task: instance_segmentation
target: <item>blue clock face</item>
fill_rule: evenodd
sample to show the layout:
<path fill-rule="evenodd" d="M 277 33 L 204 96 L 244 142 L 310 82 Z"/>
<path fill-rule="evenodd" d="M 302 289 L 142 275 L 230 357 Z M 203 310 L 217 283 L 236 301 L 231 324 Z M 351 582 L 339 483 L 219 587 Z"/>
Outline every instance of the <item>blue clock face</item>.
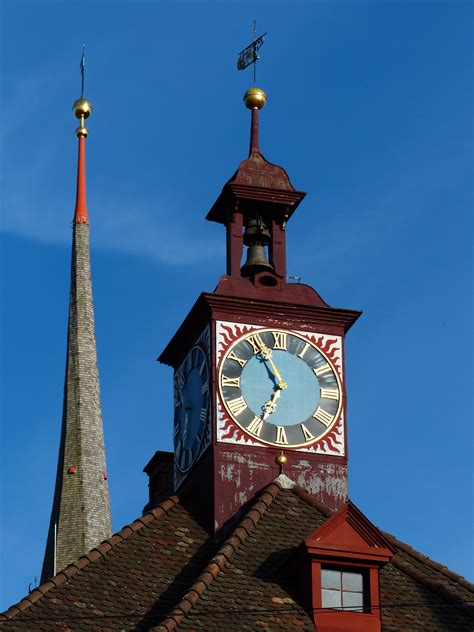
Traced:
<path fill-rule="evenodd" d="M 174 424 L 174 444 L 176 466 L 183 472 L 187 471 L 200 455 L 200 450 L 208 419 L 209 403 L 209 368 L 206 354 L 201 347 L 195 346 L 191 350 L 182 364 L 175 372 L 174 379 L 174 400 L 175 405 Z"/>
<path fill-rule="evenodd" d="M 332 427 L 339 417 L 342 405 L 342 392 L 339 378 L 330 361 L 311 341 L 297 334 L 275 329 L 262 329 L 242 336 L 226 351 L 220 367 L 219 382 L 221 398 L 230 417 L 247 433 L 260 441 L 274 446 L 301 447 L 315 442 Z"/>

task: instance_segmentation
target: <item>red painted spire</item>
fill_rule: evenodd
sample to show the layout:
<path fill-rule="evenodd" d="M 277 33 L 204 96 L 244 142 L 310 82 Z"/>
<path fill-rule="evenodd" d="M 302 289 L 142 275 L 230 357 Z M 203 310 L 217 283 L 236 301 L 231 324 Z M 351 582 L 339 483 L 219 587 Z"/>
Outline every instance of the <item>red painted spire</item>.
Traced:
<path fill-rule="evenodd" d="M 252 87 L 244 94 L 244 102 L 247 108 L 251 110 L 251 126 L 250 141 L 249 158 L 254 155 L 260 154 L 259 139 L 259 128 L 258 121 L 259 117 L 258 112 L 265 105 L 266 99 L 266 95 L 260 88 Z"/>
<path fill-rule="evenodd" d="M 253 107 L 251 111 L 251 130 L 250 141 L 249 158 L 253 155 L 260 154 L 259 139 L 259 127 L 258 122 L 259 114 L 259 110 L 257 107 Z"/>
<path fill-rule="evenodd" d="M 86 175 L 85 148 L 86 136 L 82 134 L 78 136 L 78 157 L 77 180 L 77 184 L 76 203 L 73 223 L 77 224 L 81 223 L 85 224 L 89 224 L 88 217 L 86 199 Z"/>
<path fill-rule="evenodd" d="M 91 115 L 92 107 L 89 101 L 82 97 L 74 103 L 73 110 L 75 117 L 79 119 L 79 126 L 76 130 L 76 134 L 78 138 L 78 159 L 76 204 L 73 224 L 89 224 L 86 201 L 86 176 L 85 153 L 85 143 L 88 132 L 84 125 L 84 120 Z"/>

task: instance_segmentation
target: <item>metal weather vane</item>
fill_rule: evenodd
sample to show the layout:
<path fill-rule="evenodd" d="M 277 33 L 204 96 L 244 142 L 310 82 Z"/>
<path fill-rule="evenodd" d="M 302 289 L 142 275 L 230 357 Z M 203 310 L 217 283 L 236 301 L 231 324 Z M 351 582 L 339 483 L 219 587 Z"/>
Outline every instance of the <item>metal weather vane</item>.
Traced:
<path fill-rule="evenodd" d="M 243 70 L 249 66 L 249 65 L 254 64 L 254 83 L 256 83 L 256 63 L 258 59 L 260 59 L 258 52 L 260 48 L 264 43 L 264 39 L 267 34 L 266 32 L 257 38 L 256 35 L 256 21 L 254 21 L 254 41 L 240 52 L 238 56 L 237 65 L 238 70 Z"/>

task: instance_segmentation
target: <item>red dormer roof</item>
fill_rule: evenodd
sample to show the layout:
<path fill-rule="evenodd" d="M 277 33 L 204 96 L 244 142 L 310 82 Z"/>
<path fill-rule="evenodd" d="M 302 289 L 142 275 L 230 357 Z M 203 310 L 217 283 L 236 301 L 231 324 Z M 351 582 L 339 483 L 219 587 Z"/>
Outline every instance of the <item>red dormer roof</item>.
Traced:
<path fill-rule="evenodd" d="M 335 558 L 365 560 L 383 563 L 387 563 L 394 554 L 396 550 L 383 535 L 364 515 L 351 501 L 347 501 L 343 508 L 333 515 L 305 539 L 305 544 L 310 554 L 330 555 Z"/>

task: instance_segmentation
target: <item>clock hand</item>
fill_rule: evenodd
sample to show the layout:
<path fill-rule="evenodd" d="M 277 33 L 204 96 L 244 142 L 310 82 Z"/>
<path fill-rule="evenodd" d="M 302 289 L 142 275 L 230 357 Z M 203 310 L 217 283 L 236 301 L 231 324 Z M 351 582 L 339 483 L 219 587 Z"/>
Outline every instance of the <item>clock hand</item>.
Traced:
<path fill-rule="evenodd" d="M 287 388 L 287 384 L 282 378 L 276 366 L 272 357 L 272 350 L 265 346 L 263 346 L 261 350 L 261 354 L 263 358 L 269 362 L 274 372 L 275 376 L 278 380 L 278 388 L 283 389 Z"/>
<path fill-rule="evenodd" d="M 189 407 L 185 407 L 185 417 L 183 427 L 183 441 L 186 441 L 188 433 L 188 415 L 191 410 L 191 408 Z"/>
<path fill-rule="evenodd" d="M 277 407 L 276 400 L 280 397 L 282 389 L 281 387 L 277 387 L 270 400 L 267 401 L 262 408 L 263 413 L 264 413 L 262 418 L 264 422 L 267 417 L 275 411 Z"/>

